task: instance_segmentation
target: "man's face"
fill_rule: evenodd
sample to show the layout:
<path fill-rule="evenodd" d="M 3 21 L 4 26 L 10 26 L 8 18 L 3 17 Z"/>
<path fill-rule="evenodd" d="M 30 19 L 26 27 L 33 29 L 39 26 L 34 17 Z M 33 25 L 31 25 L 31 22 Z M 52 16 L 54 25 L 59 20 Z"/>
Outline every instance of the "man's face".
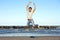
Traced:
<path fill-rule="evenodd" d="M 27 9 L 29 10 L 30 13 L 32 10 L 32 8 Z"/>

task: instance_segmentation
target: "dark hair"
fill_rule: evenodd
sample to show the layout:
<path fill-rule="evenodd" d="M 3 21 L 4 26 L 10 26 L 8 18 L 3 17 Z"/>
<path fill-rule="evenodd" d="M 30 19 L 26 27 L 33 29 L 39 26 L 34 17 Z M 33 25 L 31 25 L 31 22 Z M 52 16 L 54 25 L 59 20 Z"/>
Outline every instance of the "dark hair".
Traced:
<path fill-rule="evenodd" d="M 32 7 L 29 7 L 29 9 L 32 9 Z"/>

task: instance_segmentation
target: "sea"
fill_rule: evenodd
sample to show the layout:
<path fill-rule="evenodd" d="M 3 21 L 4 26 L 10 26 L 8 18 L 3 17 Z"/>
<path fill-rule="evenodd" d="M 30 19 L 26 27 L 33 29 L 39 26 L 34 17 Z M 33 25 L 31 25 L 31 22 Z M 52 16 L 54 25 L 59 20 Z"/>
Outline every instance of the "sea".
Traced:
<path fill-rule="evenodd" d="M 60 36 L 60 28 L 56 28 L 58 29 L 0 29 L 0 37 L 5 37 L 18 36 Z"/>

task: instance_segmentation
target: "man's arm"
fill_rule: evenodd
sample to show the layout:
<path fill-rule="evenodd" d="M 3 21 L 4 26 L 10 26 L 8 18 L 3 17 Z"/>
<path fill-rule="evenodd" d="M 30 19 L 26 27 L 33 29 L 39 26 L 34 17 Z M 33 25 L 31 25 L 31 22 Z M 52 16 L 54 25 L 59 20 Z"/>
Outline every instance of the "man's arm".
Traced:
<path fill-rule="evenodd" d="M 34 7 L 33 12 L 34 13 L 36 9 L 36 5 L 37 4 L 33 3 Z"/>
<path fill-rule="evenodd" d="M 28 11 L 28 8 L 31 2 L 29 2 L 26 7 L 26 11 Z"/>

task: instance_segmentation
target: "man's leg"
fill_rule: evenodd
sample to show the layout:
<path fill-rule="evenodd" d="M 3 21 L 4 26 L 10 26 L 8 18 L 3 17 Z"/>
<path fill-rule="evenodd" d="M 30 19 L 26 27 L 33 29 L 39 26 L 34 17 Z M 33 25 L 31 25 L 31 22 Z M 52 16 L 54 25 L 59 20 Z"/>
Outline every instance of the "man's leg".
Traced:
<path fill-rule="evenodd" d="M 32 18 L 32 23 L 34 27 L 34 20 Z"/>
<path fill-rule="evenodd" d="M 28 21 L 27 25 L 30 27 L 34 26 L 32 24 L 32 23 L 31 19 L 28 19 Z"/>
<path fill-rule="evenodd" d="M 32 29 L 34 29 L 34 20 L 32 18 L 31 22 L 32 20 Z"/>

